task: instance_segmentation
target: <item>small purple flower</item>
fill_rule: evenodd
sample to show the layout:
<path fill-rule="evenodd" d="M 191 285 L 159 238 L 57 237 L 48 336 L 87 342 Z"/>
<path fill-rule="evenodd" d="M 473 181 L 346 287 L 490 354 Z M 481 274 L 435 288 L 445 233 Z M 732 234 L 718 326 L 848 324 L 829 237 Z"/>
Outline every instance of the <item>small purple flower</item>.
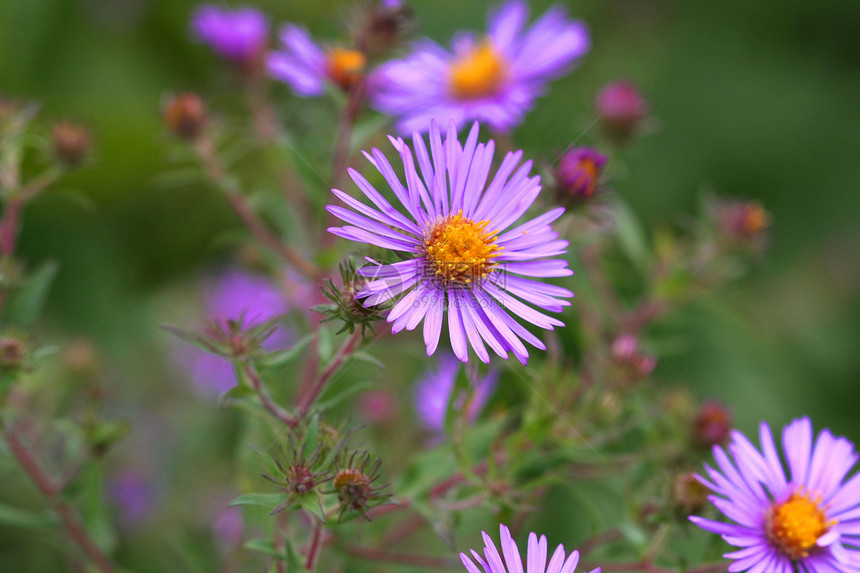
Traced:
<path fill-rule="evenodd" d="M 523 277 L 558 277 L 572 275 L 566 260 L 558 258 L 569 246 L 549 225 L 565 212 L 561 207 L 515 226 L 541 192 L 540 177 L 530 175 L 531 160 L 518 167 L 524 152 L 508 152 L 491 181 L 489 176 L 493 161 L 495 142 L 478 143 L 479 126 L 476 121 L 463 145 L 457 138 L 456 124 L 451 120 L 444 142 L 437 123 L 431 122 L 429 151 L 420 133 L 413 134 L 418 166 L 409 146 L 401 139 L 390 138 L 404 166 L 407 186 L 403 185 L 390 163 L 377 148 L 364 155 L 383 176 L 405 213 L 392 206 L 357 170 L 349 169 L 351 178 L 376 208 L 372 207 L 339 190 L 331 190 L 348 208 L 330 204 L 326 209 L 348 225 L 329 228 L 329 232 L 347 239 L 409 254 L 411 258 L 392 264 L 364 267 L 357 272 L 370 280 L 355 296 L 368 308 L 390 301 L 405 293 L 392 307 L 387 317 L 393 332 L 415 329 L 421 322 L 428 357 L 436 351 L 442 331 L 443 317 L 447 314 L 449 336 L 454 354 L 465 363 L 468 359 L 470 346 L 483 362 L 490 362 L 486 344 L 503 359 L 511 353 L 524 364 L 529 356 L 523 341 L 544 350 L 543 343 L 509 314 L 549 331 L 564 323 L 532 308 L 529 304 L 553 312 L 561 312 L 574 294 L 567 289 Z"/>
<path fill-rule="evenodd" d="M 844 438 L 836 438 L 825 428 L 814 441 L 812 425 L 808 418 L 796 419 L 784 428 L 782 435 L 783 454 L 789 469 L 787 477 L 769 426 L 763 422 L 760 426 L 761 451 L 740 433 L 733 430 L 727 452 L 717 445 L 712 448 L 718 469 L 705 466 L 708 478 L 700 477 L 701 482 L 714 492 L 708 499 L 734 523 L 725 523 L 694 516 L 689 518 L 705 530 L 719 534 L 730 544 L 740 548 L 723 556 L 734 561 L 727 569 L 732 572 L 785 573 L 800 571 L 811 573 L 855 573 L 860 571 L 860 531 L 857 524 L 860 513 L 860 473 L 846 479 L 857 460 L 853 445 Z"/>
<path fill-rule="evenodd" d="M 316 43 L 306 29 L 289 23 L 280 31 L 280 39 L 283 46 L 281 50 L 269 53 L 266 64 L 269 74 L 274 78 L 288 84 L 296 94 L 305 97 L 315 97 L 323 95 L 327 81 L 347 90 L 361 78 L 366 64 L 366 56 L 360 51 L 336 47 L 324 48 Z"/>
<path fill-rule="evenodd" d="M 231 549 L 237 546 L 242 542 L 244 535 L 244 520 L 241 508 L 237 507 L 221 507 L 215 516 L 212 525 L 213 534 L 219 545 L 227 549 Z"/>
<path fill-rule="evenodd" d="M 243 7 L 233 10 L 206 4 L 196 10 L 192 18 L 192 29 L 196 38 L 207 44 L 222 57 L 240 64 L 251 64 L 257 61 L 263 53 L 266 47 L 268 32 L 268 22 L 261 11 L 248 7 Z"/>
<path fill-rule="evenodd" d="M 108 497 L 117 509 L 120 522 L 127 527 L 139 524 L 147 519 L 151 514 L 155 506 L 155 493 L 151 484 L 140 472 L 132 470 L 126 470 L 108 480 Z"/>
<path fill-rule="evenodd" d="M 487 34 L 483 37 L 468 33 L 457 34 L 450 51 L 430 40 L 419 41 L 406 59 L 392 61 L 380 67 L 370 78 L 370 102 L 379 111 L 399 118 L 396 127 L 402 133 L 427 132 L 431 118 L 445 124 L 453 119 L 459 127 L 474 119 L 489 124 L 495 131 L 508 132 L 518 124 L 537 98 L 544 93 L 548 82 L 567 73 L 589 49 L 589 37 L 584 23 L 568 19 L 564 10 L 559 7 L 552 8 L 527 29 L 528 7 L 523 0 L 509 0 L 490 16 Z"/>
<path fill-rule="evenodd" d="M 565 153 L 560 160 L 556 173 L 557 183 L 560 198 L 580 201 L 589 199 L 596 194 L 600 176 L 607 161 L 607 157 L 591 148 L 581 147 L 572 149 Z"/>
<path fill-rule="evenodd" d="M 482 532 L 483 539 L 485 544 L 483 556 L 474 550 L 470 550 L 474 561 L 464 553 L 460 553 L 461 560 L 468 573 L 481 573 L 475 563 L 476 561 L 486 573 L 522 573 L 524 568 L 517 544 L 513 539 L 508 528 L 500 523 L 500 542 L 502 550 L 500 554 L 493 540 L 486 532 Z M 548 547 L 546 536 L 541 535 L 539 539 L 533 531 L 529 534 L 527 551 L 526 568 L 526 573 L 574 573 L 579 561 L 579 551 L 574 551 L 566 558 L 564 546 L 559 543 L 547 565 Z M 599 567 L 589 573 L 601 573 Z"/>
<path fill-rule="evenodd" d="M 455 382 L 461 368 L 461 363 L 452 355 L 443 355 L 438 362 L 438 369 L 427 371 L 417 383 L 415 395 L 415 406 L 421 421 L 427 429 L 437 434 L 443 432 L 445 419 L 449 402 L 455 386 Z M 497 385 L 499 374 L 497 370 L 491 369 L 487 375 L 476 381 L 474 392 L 469 401 L 465 402 L 468 396 L 458 396 L 455 400 L 455 407 L 459 410 L 466 407 L 466 416 L 469 421 L 474 421 L 486 405 Z"/>
<path fill-rule="evenodd" d="M 257 325 L 287 313 L 292 305 L 288 294 L 265 277 L 237 270 L 231 270 L 205 286 L 204 303 L 207 318 L 223 323 L 241 320 L 246 327 Z M 189 372 L 196 389 L 203 393 L 223 393 L 237 384 L 232 364 L 225 359 L 194 348 L 182 347 L 178 360 Z M 263 344 L 264 350 L 272 351 L 284 348 L 290 342 L 292 335 L 284 325 L 279 325 Z M 303 288 L 300 284 L 294 294 L 302 297 Z"/>

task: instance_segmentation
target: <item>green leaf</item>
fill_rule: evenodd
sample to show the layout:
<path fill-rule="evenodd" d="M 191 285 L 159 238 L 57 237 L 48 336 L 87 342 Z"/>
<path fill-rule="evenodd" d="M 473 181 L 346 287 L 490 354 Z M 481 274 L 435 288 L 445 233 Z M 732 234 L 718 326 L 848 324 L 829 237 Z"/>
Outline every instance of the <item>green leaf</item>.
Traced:
<path fill-rule="evenodd" d="M 262 507 L 271 510 L 284 500 L 285 495 L 278 493 L 248 493 L 239 496 L 232 500 L 229 505 L 230 507 L 239 506 L 251 506 Z"/>
<path fill-rule="evenodd" d="M 51 511 L 34 511 L 16 508 L 4 504 L 0 504 L 0 523 L 10 526 L 31 529 L 51 527 L 59 524 L 59 519 Z"/>
<path fill-rule="evenodd" d="M 320 494 L 317 492 L 311 492 L 299 498 L 298 501 L 300 506 L 307 511 L 312 514 L 324 524 L 326 521 L 325 512 Z"/>
<path fill-rule="evenodd" d="M 330 410 L 343 401 L 348 398 L 367 389 L 371 389 L 377 386 L 377 383 L 370 381 L 359 381 L 361 382 L 350 383 L 348 387 L 336 392 L 333 396 L 328 397 L 329 392 L 324 392 L 325 400 L 318 401 L 315 407 L 318 411 Z"/>
<path fill-rule="evenodd" d="M 271 368 L 280 366 L 289 362 L 301 354 L 314 337 L 311 335 L 303 338 L 296 343 L 292 348 L 267 354 L 258 360 L 259 365 L 266 368 Z"/>
<path fill-rule="evenodd" d="M 272 540 L 268 539 L 257 539 L 248 541 L 244 544 L 244 548 L 251 551 L 257 551 L 276 558 L 282 559 L 283 557 L 282 553 L 275 549 Z"/>
<path fill-rule="evenodd" d="M 621 248 L 641 273 L 647 274 L 651 261 L 651 257 L 645 233 L 632 210 L 622 201 L 616 198 L 612 203 L 616 214 L 616 225 L 618 241 Z"/>
<path fill-rule="evenodd" d="M 12 296 L 4 312 L 4 317 L 7 323 L 26 328 L 32 326 L 38 317 L 41 311 L 59 267 L 57 263 L 49 260 L 28 276 L 21 286 Z"/>
<path fill-rule="evenodd" d="M 253 445 L 248 444 L 248 447 L 262 460 L 266 467 L 267 472 L 269 473 L 270 477 L 277 477 L 281 475 L 281 471 L 278 467 L 273 457 L 269 455 L 266 451 L 260 449 Z"/>

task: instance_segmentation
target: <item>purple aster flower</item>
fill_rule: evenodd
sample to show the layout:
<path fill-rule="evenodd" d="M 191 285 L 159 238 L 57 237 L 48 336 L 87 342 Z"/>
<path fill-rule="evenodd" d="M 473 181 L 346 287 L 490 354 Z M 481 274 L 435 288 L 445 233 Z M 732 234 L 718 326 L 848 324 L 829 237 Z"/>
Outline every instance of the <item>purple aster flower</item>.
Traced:
<path fill-rule="evenodd" d="M 483 37 L 464 32 L 455 37 L 451 52 L 430 40 L 417 41 L 411 56 L 384 64 L 374 73 L 370 82 L 370 100 L 372 105 L 383 113 L 398 117 L 397 128 L 401 133 L 426 132 L 432 119 L 445 123 L 451 118 L 460 126 L 471 120 L 478 120 L 488 124 L 496 131 L 507 132 L 518 124 L 537 98 L 544 93 L 547 82 L 568 72 L 589 49 L 589 37 L 583 22 L 568 20 L 564 10 L 559 7 L 552 8 L 528 29 L 524 29 L 528 16 L 527 3 L 520 0 L 509 0 L 490 16 L 487 34 Z"/>
<path fill-rule="evenodd" d="M 446 413 L 456 380 L 461 368 L 461 364 L 454 356 L 445 355 L 440 358 L 437 369 L 428 371 L 419 381 L 416 387 L 415 400 L 415 405 L 421 421 L 426 428 L 437 434 L 443 432 Z M 458 396 L 455 405 L 458 409 L 467 408 L 466 416 L 469 421 L 475 420 L 490 398 L 498 383 L 498 371 L 492 368 L 487 375 L 476 381 L 473 397 L 466 403 L 467 396 Z"/>
<path fill-rule="evenodd" d="M 207 318 L 224 323 L 241 319 L 246 327 L 257 325 L 287 313 L 291 306 L 290 294 L 274 285 L 266 277 L 232 269 L 205 287 L 204 302 Z M 196 389 L 204 393 L 223 393 L 237 384 L 232 364 L 222 357 L 210 354 L 196 348 L 182 347 L 178 360 L 189 372 Z M 284 325 L 279 325 L 263 344 L 263 350 L 272 351 L 283 348 L 291 341 L 292 335 Z M 304 290 L 300 284 L 296 287 L 298 294 Z"/>
<path fill-rule="evenodd" d="M 223 58 L 242 64 L 253 64 L 262 54 L 266 47 L 268 32 L 268 23 L 262 12 L 248 6 L 232 10 L 207 4 L 199 7 L 192 16 L 192 29 L 195 36 L 201 41 L 207 44 Z"/>
<path fill-rule="evenodd" d="M 315 43 L 306 29 L 289 23 L 281 29 L 280 38 L 283 49 L 270 53 L 267 59 L 267 69 L 271 76 L 290 85 L 296 94 L 305 97 L 314 97 L 323 95 L 326 83 L 331 82 L 346 91 L 362 77 L 366 63 L 366 56 L 360 51 L 336 47 L 325 48 Z"/>
<path fill-rule="evenodd" d="M 724 556 L 735 561 L 727 569 L 732 572 L 787 573 L 798 571 L 809 573 L 848 573 L 860 570 L 860 473 L 845 481 L 857 458 L 853 446 L 846 438 L 836 438 L 825 428 L 814 441 L 812 425 L 808 417 L 793 421 L 783 429 L 782 446 L 789 473 L 787 478 L 769 427 L 764 421 L 760 427 L 761 451 L 739 432 L 733 430 L 727 454 L 719 445 L 713 448 L 718 470 L 705 465 L 708 478 L 698 478 L 716 494 L 708 499 L 734 523 L 724 523 L 693 516 L 691 520 L 704 529 L 719 534 L 730 544 L 742 548 Z"/>
<path fill-rule="evenodd" d="M 552 258 L 566 252 L 568 242 L 560 239 L 549 224 L 565 212 L 560 207 L 510 229 L 523 215 L 541 191 L 539 176 L 530 176 L 531 160 L 519 165 L 523 151 L 508 152 L 491 181 L 489 177 L 494 153 L 495 142 L 478 143 L 479 124 L 475 122 L 463 146 L 458 140 L 455 123 L 451 120 L 444 143 L 437 123 L 430 123 L 430 151 L 419 133 L 412 134 L 420 175 L 410 148 L 402 139 L 390 138 L 404 165 L 406 183 L 405 187 L 382 152 L 374 148 L 366 157 L 383 176 L 406 213 L 395 208 L 359 173 L 350 168 L 350 177 L 375 206 L 371 207 L 336 189 L 332 192 L 351 209 L 333 205 L 326 208 L 349 225 L 328 230 L 340 237 L 410 254 L 412 258 L 392 264 L 364 267 L 357 272 L 371 280 L 355 295 L 367 307 L 378 305 L 406 293 L 389 311 L 387 319 L 394 332 L 414 329 L 424 320 L 423 332 L 428 357 L 437 349 L 446 312 L 453 354 L 466 363 L 469 345 L 483 362 L 490 361 L 484 342 L 498 355 L 507 359 L 509 350 L 524 364 L 529 355 L 522 341 L 544 350 L 544 344 L 510 315 L 549 330 L 564 323 L 530 307 L 527 303 L 552 312 L 560 312 L 574 294 L 566 289 L 523 277 L 556 277 L 572 275 L 565 259 Z"/>
<path fill-rule="evenodd" d="M 591 148 L 581 147 L 569 150 L 560 159 L 556 175 L 559 198 L 574 201 L 582 201 L 587 200 L 594 196 L 597 191 L 599 179 L 608 158 Z"/>
<path fill-rule="evenodd" d="M 523 565 L 517 544 L 513 539 L 508 528 L 500 523 L 500 538 L 502 553 L 500 554 L 492 539 L 486 532 L 481 532 L 485 545 L 482 557 L 477 551 L 470 550 L 475 563 L 464 553 L 460 553 L 461 559 L 468 573 L 482 573 L 475 564 L 476 562 L 482 567 L 485 573 L 523 573 Z M 533 531 L 529 534 L 526 564 L 526 573 L 574 573 L 579 560 L 579 551 L 573 551 L 566 559 L 564 546 L 559 543 L 547 565 L 548 549 L 546 536 L 541 535 L 539 539 Z M 589 573 L 601 573 L 599 567 Z"/>

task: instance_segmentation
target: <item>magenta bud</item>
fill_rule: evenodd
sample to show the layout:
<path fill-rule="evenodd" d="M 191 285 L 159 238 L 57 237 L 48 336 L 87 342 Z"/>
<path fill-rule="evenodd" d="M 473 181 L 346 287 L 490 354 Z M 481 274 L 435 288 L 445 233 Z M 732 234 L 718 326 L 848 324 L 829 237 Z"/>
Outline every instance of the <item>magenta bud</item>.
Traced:
<path fill-rule="evenodd" d="M 603 171 L 607 158 L 592 148 L 581 147 L 572 149 L 565 153 L 560 159 L 556 174 L 558 194 L 561 199 L 586 200 L 594 196 L 597 191 L 599 179 Z"/>
<path fill-rule="evenodd" d="M 637 131 L 648 112 L 648 104 L 636 86 L 630 81 L 620 80 L 608 84 L 601 89 L 596 98 L 596 107 L 600 123 L 607 136 L 619 143 L 623 143 L 629 140 Z"/>

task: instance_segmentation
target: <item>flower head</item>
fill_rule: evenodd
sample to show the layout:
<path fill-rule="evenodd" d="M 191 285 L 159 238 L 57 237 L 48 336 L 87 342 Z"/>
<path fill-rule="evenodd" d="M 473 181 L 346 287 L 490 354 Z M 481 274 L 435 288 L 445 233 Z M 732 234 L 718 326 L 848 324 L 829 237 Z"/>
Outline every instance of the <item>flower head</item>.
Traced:
<path fill-rule="evenodd" d="M 527 4 L 520 0 L 509 0 L 490 16 L 487 34 L 482 36 L 466 33 L 457 36 L 450 51 L 429 40 L 418 41 L 411 56 L 385 64 L 374 73 L 370 82 L 370 103 L 382 112 L 398 117 L 397 129 L 402 133 L 428 130 L 431 119 L 446 122 L 451 118 L 460 126 L 471 120 L 478 120 L 488 124 L 496 131 L 507 132 L 517 125 L 538 96 L 542 95 L 548 81 L 566 73 L 589 48 L 589 36 L 582 22 L 569 20 L 563 9 L 556 7 L 544 14 L 529 29 L 524 29 L 528 16 Z"/>
<path fill-rule="evenodd" d="M 525 304 L 559 313 L 573 295 L 569 290 L 523 277 L 555 277 L 571 275 L 566 260 L 553 258 L 567 251 L 568 242 L 560 239 L 549 224 L 563 214 L 564 208 L 557 208 L 508 230 L 528 210 L 541 190 L 540 177 L 530 176 L 531 160 L 518 167 L 523 152 L 509 152 L 488 184 L 495 143 L 478 144 L 479 125 L 475 122 L 464 145 L 458 141 L 456 127 L 451 121 L 444 142 L 437 124 L 433 122 L 430 129 L 430 151 L 419 133 L 413 135 L 420 176 L 410 147 L 401 139 L 390 138 L 403 163 L 406 177 L 405 187 L 382 152 L 375 148 L 366 157 L 378 169 L 407 214 L 395 208 L 358 171 L 348 170 L 354 182 L 376 207 L 371 207 L 336 189 L 332 192 L 351 209 L 330 204 L 326 209 L 349 225 L 328 230 L 343 238 L 406 253 L 411 257 L 398 263 L 364 267 L 357 272 L 371 279 L 355 296 L 366 306 L 374 306 L 406 293 L 391 309 L 387 318 L 394 332 L 414 329 L 424 320 L 423 334 L 428 356 L 437 350 L 445 313 L 453 352 L 462 362 L 467 362 L 469 345 L 484 363 L 490 360 L 485 344 L 504 359 L 510 351 L 524 364 L 529 355 L 522 341 L 544 350 L 542 342 L 512 317 L 510 312 L 532 324 L 549 330 L 564 324 Z"/>
<path fill-rule="evenodd" d="M 262 12 L 250 7 L 243 7 L 233 10 L 222 8 L 207 4 L 198 8 L 192 18 L 192 30 L 197 39 L 207 44 L 222 57 L 242 65 L 250 65 L 257 61 L 265 50 L 268 33 L 268 23 Z"/>
<path fill-rule="evenodd" d="M 735 561 L 728 570 L 787 573 L 798 570 L 814 573 L 860 571 L 860 531 L 856 526 L 856 517 L 860 509 L 860 475 L 846 478 L 857 459 L 853 446 L 847 439 L 835 437 L 825 428 L 813 442 L 812 424 L 807 417 L 793 421 L 783 429 L 782 445 L 789 472 L 788 478 L 776 449 L 770 428 L 764 421 L 760 427 L 761 452 L 740 432 L 733 431 L 727 454 L 719 445 L 713 449 L 718 468 L 706 467 L 708 478 L 700 477 L 701 481 L 716 494 L 709 498 L 716 507 L 734 522 L 728 524 L 693 516 L 691 520 L 704 529 L 719 534 L 730 544 L 742 548 L 724 556 Z"/>
<path fill-rule="evenodd" d="M 461 369 L 461 364 L 456 358 L 450 355 L 443 355 L 439 361 L 437 369 L 426 372 L 416 385 L 415 400 L 415 406 L 421 421 L 426 428 L 438 434 L 443 432 L 446 414 L 457 376 Z M 458 396 L 454 405 L 459 409 L 466 408 L 466 416 L 469 421 L 473 421 L 479 414 L 489 400 L 497 384 L 499 374 L 497 370 L 491 369 L 487 375 L 477 380 L 472 396 Z"/>
<path fill-rule="evenodd" d="M 558 195 L 560 199 L 571 202 L 581 202 L 592 198 L 597 192 L 599 179 L 607 160 L 606 156 L 591 148 L 581 147 L 572 149 L 564 154 L 561 158 L 556 173 Z"/>
<path fill-rule="evenodd" d="M 288 312 L 291 306 L 290 301 L 284 291 L 273 284 L 265 277 L 236 270 L 232 270 L 219 277 L 207 286 L 204 298 L 206 314 L 212 321 L 212 327 L 228 336 L 239 324 L 245 330 L 260 326 Z M 219 356 L 198 350 L 183 348 L 178 360 L 188 369 L 196 388 L 201 391 L 219 394 L 237 385 L 233 367 L 229 361 Z M 270 331 L 261 344 L 263 350 L 271 351 L 282 348 L 290 341 L 291 333 L 282 325 L 278 324 Z"/>
<path fill-rule="evenodd" d="M 492 539 L 486 532 L 482 532 L 485 547 L 482 556 L 474 550 L 470 550 L 475 562 L 464 553 L 460 553 L 461 559 L 468 573 L 481 573 L 475 563 L 479 564 L 486 573 L 519 573 L 523 571 L 523 565 L 517 544 L 513 539 L 508 528 L 500 523 L 500 538 L 502 553 L 500 554 Z M 573 551 L 566 559 L 564 546 L 559 543 L 547 565 L 547 538 L 542 534 L 539 539 L 533 531 L 529 534 L 526 567 L 527 573 L 574 573 L 579 560 L 579 551 Z M 600 573 L 601 569 L 597 568 L 589 573 Z"/>
<path fill-rule="evenodd" d="M 347 90 L 359 81 L 364 73 L 367 59 L 364 53 L 358 50 L 334 46 L 323 47 L 314 42 L 307 30 L 289 23 L 280 31 L 280 39 L 283 46 L 281 50 L 270 53 L 267 60 L 267 70 L 272 77 L 288 84 L 296 94 L 305 97 L 322 96 L 327 82 Z"/>

